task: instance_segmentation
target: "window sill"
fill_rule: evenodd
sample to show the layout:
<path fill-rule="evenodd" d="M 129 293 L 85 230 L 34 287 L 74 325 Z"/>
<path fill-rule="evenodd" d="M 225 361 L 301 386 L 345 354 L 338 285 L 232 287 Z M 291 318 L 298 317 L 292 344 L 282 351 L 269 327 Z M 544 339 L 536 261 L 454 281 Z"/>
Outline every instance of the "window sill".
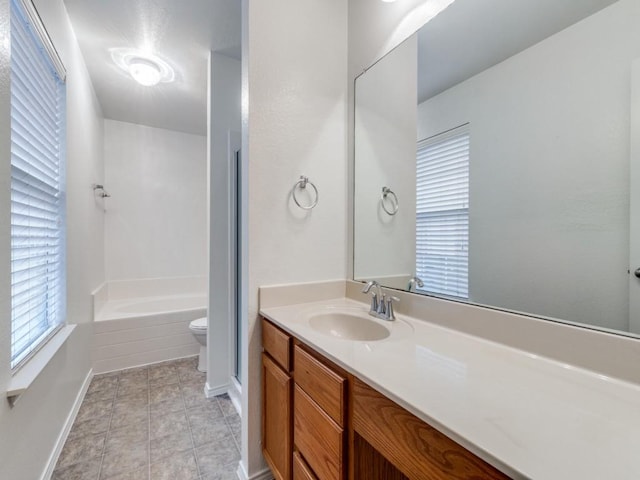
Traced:
<path fill-rule="evenodd" d="M 26 391 L 44 369 L 53 357 L 64 344 L 77 325 L 66 325 L 61 329 L 12 377 L 9 383 L 6 396 L 12 406 L 16 403 L 20 395 Z"/>

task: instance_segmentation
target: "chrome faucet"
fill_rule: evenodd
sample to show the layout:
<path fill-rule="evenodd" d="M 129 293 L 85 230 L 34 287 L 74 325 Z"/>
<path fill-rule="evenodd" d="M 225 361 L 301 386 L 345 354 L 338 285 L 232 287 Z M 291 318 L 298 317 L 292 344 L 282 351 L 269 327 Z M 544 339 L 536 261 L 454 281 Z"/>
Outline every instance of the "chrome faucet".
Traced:
<path fill-rule="evenodd" d="M 393 302 L 399 302 L 399 298 L 392 296 L 387 297 L 382 291 L 381 285 L 376 280 L 367 282 L 362 291 L 364 293 L 372 293 L 372 299 L 369 314 L 377 318 L 390 321 L 395 320 L 395 316 L 393 306 Z M 372 291 L 372 287 L 377 290 Z"/>
<path fill-rule="evenodd" d="M 407 288 L 407 291 L 410 292 L 415 291 L 415 286 L 419 287 L 420 288 L 424 287 L 424 283 L 423 282 L 419 277 L 415 276 L 413 276 L 409 281 Z"/>

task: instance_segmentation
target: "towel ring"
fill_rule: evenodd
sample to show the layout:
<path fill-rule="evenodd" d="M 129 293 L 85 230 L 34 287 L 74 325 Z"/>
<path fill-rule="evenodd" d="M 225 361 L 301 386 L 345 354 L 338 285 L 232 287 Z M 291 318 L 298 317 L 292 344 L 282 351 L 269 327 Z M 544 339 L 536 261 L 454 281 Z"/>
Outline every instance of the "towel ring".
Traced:
<path fill-rule="evenodd" d="M 299 181 L 293 186 L 292 194 L 295 204 L 302 209 L 307 210 L 311 210 L 317 205 L 319 197 L 318 189 L 316 187 L 312 182 L 308 180 L 308 177 L 301 175 Z M 308 205 L 304 205 L 299 202 L 296 196 L 296 189 L 306 189 L 306 185 L 310 185 L 314 191 L 315 199 L 312 203 Z"/>
<path fill-rule="evenodd" d="M 398 199 L 395 193 L 388 187 L 384 186 L 382 189 L 381 201 L 381 205 L 383 209 L 387 214 L 391 216 L 395 215 L 398 211 L 399 207 Z M 387 198 L 391 204 L 391 210 L 387 209 L 386 202 Z"/>

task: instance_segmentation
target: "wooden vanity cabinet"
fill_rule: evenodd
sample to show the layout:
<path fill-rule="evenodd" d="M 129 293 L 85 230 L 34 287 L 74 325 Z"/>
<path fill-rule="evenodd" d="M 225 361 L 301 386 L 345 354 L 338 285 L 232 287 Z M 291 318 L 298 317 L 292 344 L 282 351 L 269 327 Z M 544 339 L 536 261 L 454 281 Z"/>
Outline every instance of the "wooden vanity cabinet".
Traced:
<path fill-rule="evenodd" d="M 387 479 L 472 480 L 504 480 L 508 477 L 443 434 L 355 377 L 352 386 L 353 418 L 355 471 L 354 478 L 362 480 Z"/>
<path fill-rule="evenodd" d="M 466 449 L 357 378 L 333 364 L 318 353 L 265 320 L 263 320 L 263 445 L 263 453 L 276 479 L 281 480 L 480 480 L 504 480 L 508 477 Z"/>
<path fill-rule="evenodd" d="M 292 389 L 293 381 L 290 374 L 291 366 L 291 337 L 263 318 L 262 323 L 262 338 L 264 351 L 262 355 L 262 444 L 263 454 L 276 480 L 291 480 L 292 458 Z"/>

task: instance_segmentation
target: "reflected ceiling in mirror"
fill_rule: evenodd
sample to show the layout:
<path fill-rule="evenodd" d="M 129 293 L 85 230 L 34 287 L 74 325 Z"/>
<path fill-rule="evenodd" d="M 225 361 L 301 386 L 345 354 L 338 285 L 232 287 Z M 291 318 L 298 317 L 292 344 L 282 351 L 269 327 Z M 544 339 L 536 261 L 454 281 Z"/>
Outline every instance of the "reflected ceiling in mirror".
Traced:
<path fill-rule="evenodd" d="M 640 264 L 640 194 L 636 199 L 630 186 L 640 181 L 640 123 L 640 2 L 633 0 L 536 1 L 522 0 L 458 0 L 360 76 L 356 81 L 355 114 L 354 280 L 377 280 L 387 286 L 593 327 L 640 335 L 640 281 L 632 273 Z M 390 188 L 395 198 L 382 192 Z"/>

